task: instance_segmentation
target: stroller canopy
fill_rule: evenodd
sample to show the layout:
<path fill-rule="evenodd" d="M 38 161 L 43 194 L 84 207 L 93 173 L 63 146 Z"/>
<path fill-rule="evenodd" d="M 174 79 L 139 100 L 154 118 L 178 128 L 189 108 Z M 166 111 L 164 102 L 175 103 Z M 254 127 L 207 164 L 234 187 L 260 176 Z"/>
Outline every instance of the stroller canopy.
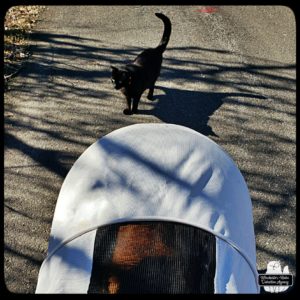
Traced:
<path fill-rule="evenodd" d="M 106 255 L 102 256 L 102 266 L 99 262 L 100 252 L 116 246 L 103 232 L 107 230 L 120 233 L 120 224 L 140 224 L 144 228 L 150 224 L 167 224 L 169 240 L 175 244 L 180 239 L 189 239 L 193 245 L 185 252 L 178 246 L 177 256 L 192 252 L 195 257 L 199 248 L 199 260 L 209 274 L 201 281 L 210 283 L 212 293 L 259 293 L 257 280 L 255 240 L 250 196 L 245 182 L 238 168 L 228 154 L 213 141 L 199 133 L 186 127 L 169 124 L 138 124 L 119 129 L 101 138 L 87 149 L 78 159 L 70 170 L 64 181 L 59 194 L 53 219 L 47 256 L 40 269 L 36 293 L 84 293 L 102 291 L 91 287 L 94 274 L 109 272 L 107 262 L 113 260 Z M 172 285 L 169 280 L 159 279 L 166 271 L 160 272 L 157 267 L 154 276 L 144 281 L 162 281 L 166 287 Z M 165 289 L 161 287 L 158 291 L 169 292 L 183 292 L 189 289 L 185 287 L 180 289 L 176 283 L 176 288 Z M 149 237 L 149 230 L 137 233 Z M 166 257 L 171 251 L 159 250 Z M 125 243 L 120 250 L 130 251 Z M 203 248 L 205 244 L 209 246 L 204 256 Z M 205 265 L 206 259 L 210 261 L 210 268 Z M 175 268 L 185 268 L 182 263 Z M 147 258 L 152 250 L 147 250 Z M 197 269 L 197 262 L 192 265 Z M 130 282 L 137 281 L 140 276 Z M 186 275 L 190 268 L 186 268 Z"/>

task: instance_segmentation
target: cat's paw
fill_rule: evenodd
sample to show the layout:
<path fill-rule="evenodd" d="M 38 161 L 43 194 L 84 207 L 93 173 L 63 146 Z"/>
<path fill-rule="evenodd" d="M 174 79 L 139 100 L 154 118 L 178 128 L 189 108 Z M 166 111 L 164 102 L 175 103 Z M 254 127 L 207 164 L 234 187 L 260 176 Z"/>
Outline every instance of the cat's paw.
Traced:
<path fill-rule="evenodd" d="M 126 115 L 131 115 L 132 113 L 133 112 L 129 109 L 127 108 L 123 110 L 123 113 Z"/>
<path fill-rule="evenodd" d="M 151 96 L 148 95 L 147 98 L 148 100 L 153 101 L 154 101 L 154 99 L 153 95 Z"/>

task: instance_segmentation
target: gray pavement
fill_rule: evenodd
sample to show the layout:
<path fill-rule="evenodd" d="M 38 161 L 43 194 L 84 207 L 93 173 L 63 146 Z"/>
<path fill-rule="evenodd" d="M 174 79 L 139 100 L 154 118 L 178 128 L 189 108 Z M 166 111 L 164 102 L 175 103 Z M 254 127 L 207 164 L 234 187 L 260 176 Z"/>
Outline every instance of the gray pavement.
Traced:
<path fill-rule="evenodd" d="M 296 57 L 295 20 L 292 10 L 283 6 L 217 7 L 216 13 L 205 13 L 200 11 L 201 6 L 129 6 L 58 6 L 50 6 L 45 10 L 32 36 L 33 44 L 33 54 L 19 76 L 12 81 L 4 99 L 5 142 L 4 155 L 4 241 L 5 250 L 4 271 L 6 286 L 11 292 L 34 293 L 39 269 L 46 255 L 51 223 L 59 190 L 68 171 L 79 156 L 86 148 L 104 135 L 118 128 L 137 123 L 160 122 L 180 124 L 191 128 L 211 138 L 226 150 L 236 162 L 247 182 L 252 200 L 257 248 L 257 266 L 259 270 L 265 269 L 269 261 L 278 260 L 295 274 L 295 256 L 296 238 L 295 234 L 296 200 L 296 124 L 295 63 Z M 150 102 L 144 94 L 139 107 L 139 115 L 123 116 L 123 100 L 120 93 L 112 89 L 110 78 L 110 65 L 120 65 L 133 59 L 143 48 L 156 46 L 161 38 L 163 27 L 161 21 L 153 13 L 158 11 L 165 13 L 171 19 L 173 27 L 170 41 L 164 56 L 163 68 L 155 92 L 155 101 Z"/>

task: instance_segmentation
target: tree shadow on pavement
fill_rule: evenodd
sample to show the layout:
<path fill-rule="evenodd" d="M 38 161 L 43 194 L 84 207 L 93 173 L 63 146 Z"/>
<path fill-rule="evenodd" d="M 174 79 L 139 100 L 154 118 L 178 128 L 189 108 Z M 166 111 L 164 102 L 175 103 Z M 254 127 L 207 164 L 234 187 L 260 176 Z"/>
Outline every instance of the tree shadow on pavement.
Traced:
<path fill-rule="evenodd" d="M 6 259 L 5 263 L 6 283 L 19 286 L 11 289 L 23 292 L 33 292 L 38 271 L 37 265 L 46 254 L 40 249 L 45 249 L 50 229 L 50 219 L 53 214 L 57 197 L 63 180 L 73 163 L 86 148 L 104 135 L 116 129 L 136 123 L 161 122 L 184 125 L 212 138 L 230 154 L 245 177 L 253 201 L 254 220 L 260 268 L 266 267 L 268 260 L 279 259 L 291 267 L 295 265 L 295 255 L 290 246 L 295 244 L 295 134 L 296 120 L 295 89 L 295 65 L 277 62 L 254 57 L 243 57 L 239 54 L 222 49 L 210 49 L 197 46 L 168 48 L 165 54 L 161 75 L 158 80 L 153 102 L 142 97 L 138 115 L 123 116 L 123 100 L 119 91 L 113 90 L 110 80 L 110 64 L 121 65 L 133 59 L 143 48 L 60 33 L 58 28 L 57 32 L 38 32 L 31 35 L 36 44 L 32 47 L 33 55 L 18 76 L 12 83 L 4 103 L 5 145 L 4 183 L 5 203 L 5 243 Z M 272 245 L 273 241 L 279 245 L 276 250 Z M 26 235 L 26 243 L 16 242 L 23 240 Z M 200 61 L 192 57 L 201 57 Z M 28 269 L 31 275 L 26 277 Z"/>
<path fill-rule="evenodd" d="M 207 136 L 217 136 L 211 127 L 208 123 L 210 118 L 220 107 L 226 99 L 228 97 L 233 97 L 238 98 L 247 97 L 259 99 L 267 99 L 263 96 L 244 93 L 225 93 L 203 92 L 187 90 L 176 88 L 169 88 L 158 86 L 156 88 L 156 95 L 158 90 L 162 90 L 164 94 L 160 94 L 154 97 L 155 104 L 153 109 L 149 110 L 139 110 L 138 114 L 153 115 L 166 123 L 176 124 L 185 126 L 195 130 Z"/>

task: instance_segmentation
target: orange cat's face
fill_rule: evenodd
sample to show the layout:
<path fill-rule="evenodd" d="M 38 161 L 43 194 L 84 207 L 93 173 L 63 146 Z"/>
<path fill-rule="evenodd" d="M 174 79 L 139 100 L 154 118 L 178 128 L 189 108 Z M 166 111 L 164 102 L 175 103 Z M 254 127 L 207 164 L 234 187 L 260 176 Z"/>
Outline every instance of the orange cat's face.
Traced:
<path fill-rule="evenodd" d="M 126 270 L 128 270 L 139 264 L 142 260 L 148 257 L 157 257 L 168 256 L 172 255 L 172 250 L 164 244 L 161 238 L 154 229 L 151 225 L 125 225 L 120 227 L 117 235 L 116 244 L 112 258 L 112 263 L 117 267 Z M 118 276 L 114 275 L 111 275 L 108 280 L 108 289 L 109 293 L 118 293 L 120 282 Z"/>
<path fill-rule="evenodd" d="M 128 268 L 139 263 L 143 258 L 150 256 L 168 256 L 172 254 L 172 252 L 163 242 L 160 237 L 154 229 L 149 225 L 126 225 L 120 227 L 117 237 L 116 245 L 112 259 L 112 262 L 123 267 Z"/>

